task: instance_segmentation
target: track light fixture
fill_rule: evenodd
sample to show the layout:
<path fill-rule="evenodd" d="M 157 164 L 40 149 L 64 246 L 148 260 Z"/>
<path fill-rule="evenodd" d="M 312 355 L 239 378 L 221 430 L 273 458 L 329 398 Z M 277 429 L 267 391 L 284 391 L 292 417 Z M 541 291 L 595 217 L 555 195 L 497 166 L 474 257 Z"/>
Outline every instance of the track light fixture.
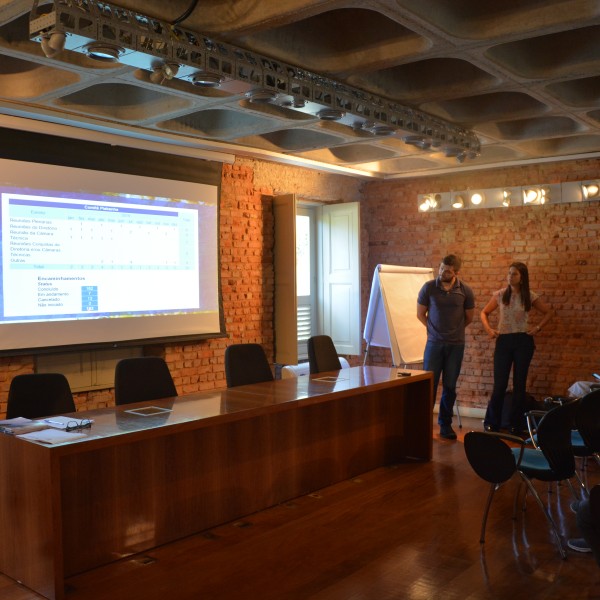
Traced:
<path fill-rule="evenodd" d="M 572 181 L 559 183 L 484 189 L 473 191 L 459 191 L 419 194 L 418 199 L 418 211 L 425 212 L 431 210 L 430 198 L 437 198 L 437 203 L 434 209 L 438 212 L 460 209 L 471 210 L 525 206 L 529 207 L 542 206 L 550 204 L 591 202 L 600 200 L 600 180 L 591 180 L 587 181 Z"/>
<path fill-rule="evenodd" d="M 422 212 L 427 212 L 438 208 L 442 199 L 441 194 L 430 194 L 425 196 L 423 200 L 419 206 L 419 210 Z"/>
<path fill-rule="evenodd" d="M 582 182 L 581 186 L 583 198 L 584 200 L 600 198 L 600 183 L 597 181 L 593 181 L 589 182 Z"/>
<path fill-rule="evenodd" d="M 538 186 L 531 187 L 523 188 L 523 201 L 525 205 L 534 204 L 544 205 L 549 199 L 549 189 L 544 187 Z"/>
<path fill-rule="evenodd" d="M 258 89 L 248 91 L 245 95 L 251 103 L 262 104 L 270 104 L 275 102 L 278 98 L 278 94 L 272 90 Z"/>
<path fill-rule="evenodd" d="M 322 109 L 317 113 L 318 119 L 326 121 L 337 121 L 341 119 L 346 115 L 345 111 L 338 109 Z"/>
<path fill-rule="evenodd" d="M 235 94 L 246 93 L 251 102 L 273 102 L 325 120 L 338 120 L 351 129 L 358 123 L 373 122 L 372 134 L 405 136 L 404 141 L 422 150 L 443 152 L 461 161 L 479 156 L 480 142 L 474 132 L 444 120 L 296 66 L 213 39 L 207 35 L 99 0 L 34 0 L 30 14 L 29 31 L 30 39 L 41 43 L 47 56 L 53 58 L 62 51 L 60 39 L 64 39 L 64 50 L 84 54 L 96 60 L 119 63 L 150 72 L 152 81 L 169 79 L 164 71 L 154 75 L 156 62 L 179 64 L 178 72 L 174 76 L 190 85 L 225 88 L 228 83 Z M 53 40 L 52 33 L 59 34 L 63 37 Z M 262 90 L 262 96 L 256 95 L 253 90 Z"/>
<path fill-rule="evenodd" d="M 465 204 L 465 202 L 463 196 L 459 194 L 460 195 L 455 195 L 452 202 L 452 208 L 456 209 L 460 209 L 464 208 Z"/>
<path fill-rule="evenodd" d="M 85 48 L 85 52 L 91 59 L 102 62 L 117 62 L 119 58 L 124 52 L 123 48 L 114 44 L 106 43 L 93 43 L 87 45 Z"/>
<path fill-rule="evenodd" d="M 475 206 L 479 206 L 482 205 L 485 199 L 485 194 L 482 192 L 475 192 L 471 194 L 470 199 L 471 204 Z"/>
<path fill-rule="evenodd" d="M 64 50 L 66 38 L 65 34 L 60 32 L 51 32 L 41 37 L 41 47 L 46 57 L 53 58 Z"/>
<path fill-rule="evenodd" d="M 200 87 L 209 88 L 216 88 L 220 87 L 224 79 L 220 75 L 206 72 L 202 71 L 197 71 L 199 72 L 194 73 L 191 79 L 193 85 Z"/>
<path fill-rule="evenodd" d="M 164 64 L 156 66 L 150 76 L 150 81 L 157 84 L 161 84 L 169 80 L 173 79 L 177 74 L 179 69 L 179 65 L 175 63 L 164 63 Z"/>
<path fill-rule="evenodd" d="M 456 210 L 474 210 L 536 205 L 552 204 L 567 202 L 582 202 L 582 189 L 579 182 L 569 182 L 561 184 L 547 184 L 517 187 L 494 188 L 443 192 L 429 192 L 419 195 L 417 206 L 420 212 L 430 211 L 435 207 L 436 212 Z M 600 201 L 600 179 L 598 185 L 598 198 Z M 436 200 L 435 204 L 431 201 L 432 197 Z M 581 182 L 593 184 L 593 182 Z"/>

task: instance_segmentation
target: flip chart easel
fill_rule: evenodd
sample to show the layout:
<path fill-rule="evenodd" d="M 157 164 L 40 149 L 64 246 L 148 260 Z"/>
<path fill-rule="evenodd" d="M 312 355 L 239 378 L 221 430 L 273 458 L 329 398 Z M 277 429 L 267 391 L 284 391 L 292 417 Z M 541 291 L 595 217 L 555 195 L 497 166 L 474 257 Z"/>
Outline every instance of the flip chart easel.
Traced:
<path fill-rule="evenodd" d="M 422 362 L 427 335 L 425 326 L 416 318 L 418 292 L 426 281 L 433 279 L 433 272 L 432 268 L 406 267 L 380 264 L 375 268 L 363 337 L 367 343 L 364 361 L 366 365 L 368 353 L 371 346 L 387 347 L 391 349 L 393 367 Z"/>

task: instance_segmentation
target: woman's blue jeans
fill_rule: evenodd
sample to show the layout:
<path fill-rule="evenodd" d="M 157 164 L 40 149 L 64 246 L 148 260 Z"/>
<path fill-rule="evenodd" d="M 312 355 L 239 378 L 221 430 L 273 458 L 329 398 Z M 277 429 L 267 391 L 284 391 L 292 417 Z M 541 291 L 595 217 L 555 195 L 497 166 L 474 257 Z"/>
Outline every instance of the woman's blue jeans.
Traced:
<path fill-rule="evenodd" d="M 510 417 L 510 426 L 519 429 L 525 429 L 524 413 L 528 370 L 535 350 L 534 338 L 526 333 L 500 334 L 496 340 L 494 356 L 494 385 L 492 395 L 487 408 L 484 423 L 498 430 L 501 426 L 504 400 L 508 386 L 511 368 L 513 372 L 513 390 L 512 405 Z"/>

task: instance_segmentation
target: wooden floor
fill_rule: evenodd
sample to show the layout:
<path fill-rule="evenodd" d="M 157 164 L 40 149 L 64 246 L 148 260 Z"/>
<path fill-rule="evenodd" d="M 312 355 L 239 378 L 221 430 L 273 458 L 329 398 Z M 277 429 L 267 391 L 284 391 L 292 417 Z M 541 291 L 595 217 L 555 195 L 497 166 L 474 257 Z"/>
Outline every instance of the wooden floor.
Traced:
<path fill-rule="evenodd" d="M 73 577 L 68 582 L 67 600 L 227 600 L 378 600 L 395 599 L 442 600 L 511 599 L 571 599 L 600 598 L 600 569 L 590 555 L 570 552 L 567 561 L 561 559 L 540 510 L 529 497 L 526 511 L 516 522 L 511 519 L 516 479 L 498 491 L 491 511 L 485 545 L 478 542 L 487 484 L 474 475 L 465 459 L 461 438 L 465 431 L 482 427 L 480 421 L 463 418 L 463 431 L 456 442 L 434 439 L 434 458 L 431 463 L 407 464 L 377 470 L 276 507 L 167 546 Z M 569 509 L 570 496 L 567 487 L 554 488 L 549 496 L 543 483 L 539 488 L 549 503 L 565 538 L 577 536 L 575 516 Z M 5 600 L 33 600 L 41 597 L 0 575 L 0 599 Z M 587 472 L 590 483 L 600 483 L 600 470 L 592 468 Z"/>

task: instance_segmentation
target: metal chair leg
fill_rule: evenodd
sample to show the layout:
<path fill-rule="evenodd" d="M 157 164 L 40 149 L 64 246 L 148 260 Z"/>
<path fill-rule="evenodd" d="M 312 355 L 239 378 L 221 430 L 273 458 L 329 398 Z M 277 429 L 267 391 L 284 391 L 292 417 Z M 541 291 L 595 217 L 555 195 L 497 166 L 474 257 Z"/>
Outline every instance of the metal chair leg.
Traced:
<path fill-rule="evenodd" d="M 482 545 L 485 541 L 485 532 L 487 521 L 487 519 L 494 494 L 496 490 L 499 486 L 496 484 L 492 483 L 490 487 L 482 521 L 482 524 L 480 538 L 480 542 Z"/>
<path fill-rule="evenodd" d="M 518 471 L 521 477 L 536 500 L 540 508 L 543 512 L 553 532 L 562 558 L 566 560 L 567 554 L 563 547 L 561 539 L 556 525 L 550 514 L 545 507 L 535 488 L 530 480 L 520 471 Z"/>
<path fill-rule="evenodd" d="M 458 421 L 459 428 L 462 428 L 462 424 L 461 417 L 459 409 L 459 405 L 458 400 L 455 400 L 455 404 L 454 405 Z"/>

